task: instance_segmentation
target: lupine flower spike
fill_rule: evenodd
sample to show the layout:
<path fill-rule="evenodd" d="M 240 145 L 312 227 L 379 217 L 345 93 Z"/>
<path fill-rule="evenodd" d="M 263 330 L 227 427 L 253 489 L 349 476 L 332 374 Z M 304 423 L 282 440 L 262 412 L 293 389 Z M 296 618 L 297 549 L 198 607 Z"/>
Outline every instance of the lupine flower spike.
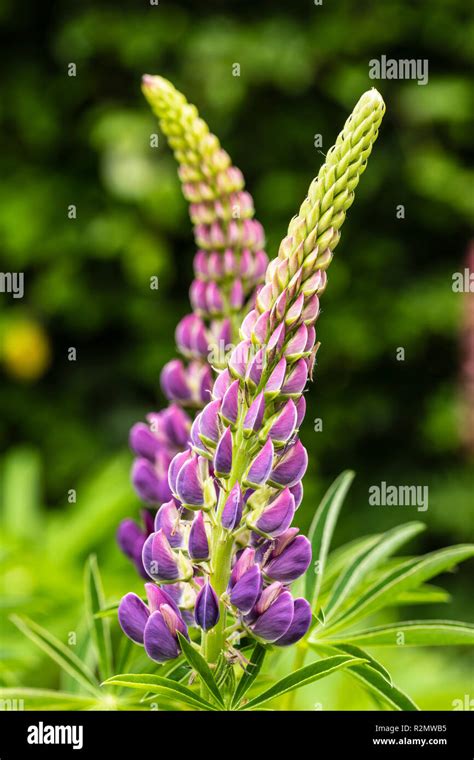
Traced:
<path fill-rule="evenodd" d="M 137 493 L 147 506 L 155 508 L 170 499 L 171 493 L 168 484 L 168 469 L 173 455 L 187 446 L 192 420 L 180 407 L 199 409 L 210 400 L 215 367 L 221 367 L 226 347 L 238 338 L 238 329 L 243 317 L 253 303 L 256 286 L 263 282 L 268 260 L 265 252 L 263 227 L 254 218 L 253 198 L 244 189 L 243 175 L 231 162 L 230 158 L 197 112 L 171 84 L 161 77 L 143 76 L 143 91 L 159 121 L 179 164 L 179 173 L 185 198 L 189 201 L 195 239 L 198 249 L 194 262 L 195 278 L 190 289 L 190 298 L 193 311 L 181 320 L 176 330 L 176 345 L 186 361 L 174 359 L 167 363 L 161 373 L 161 388 L 171 404 L 165 411 L 147 415 L 147 423 L 137 423 L 130 432 L 130 446 L 136 457 L 132 470 L 132 482 Z M 120 525 L 118 536 L 119 545 L 135 563 L 139 572 L 144 574 L 139 557 L 149 531 L 148 518 L 145 514 L 144 529 L 129 518 Z"/>
<path fill-rule="evenodd" d="M 118 616 L 125 633 L 137 643 L 143 643 L 149 656 L 159 662 L 176 657 L 179 651 L 177 631 L 186 634 L 190 608 L 195 608 L 191 624 L 200 630 L 202 652 L 211 665 L 230 652 L 229 626 L 233 637 L 243 635 L 267 645 L 289 646 L 304 636 L 311 622 L 311 609 L 306 599 L 293 597 L 289 586 L 308 570 L 311 560 L 311 544 L 292 523 L 303 496 L 302 480 L 308 464 L 307 454 L 298 434 L 306 407 L 302 395 L 313 372 L 317 347 L 315 325 L 319 312 L 319 299 L 327 284 L 326 272 L 340 237 L 340 230 L 375 141 L 384 112 L 383 100 L 375 89 L 363 94 L 309 189 L 308 196 L 291 222 L 276 259 L 266 268 L 265 283 L 240 327 L 239 341 L 214 384 L 210 400 L 193 422 L 189 447 L 175 454 L 170 464 L 168 483 L 173 506 L 167 506 L 142 548 L 143 566 L 165 596 L 150 601 L 149 608 L 130 594 L 123 598 Z M 196 223 L 212 225 L 210 213 L 220 214 L 206 177 L 186 168 L 182 175 L 189 197 L 198 204 Z M 192 165 L 190 149 L 182 134 L 195 116 L 191 106 L 173 143 L 178 156 Z M 212 167 L 218 176 L 229 169 L 223 157 Z M 165 84 L 158 80 L 159 98 L 172 98 Z M 199 143 L 207 133 L 199 126 L 193 141 Z M 142 452 L 145 459 L 149 441 L 144 435 Z M 212 234 L 201 233 L 204 242 L 211 244 Z M 212 287 L 213 303 L 217 309 L 218 296 Z M 146 86 L 153 89 L 154 78 Z"/>

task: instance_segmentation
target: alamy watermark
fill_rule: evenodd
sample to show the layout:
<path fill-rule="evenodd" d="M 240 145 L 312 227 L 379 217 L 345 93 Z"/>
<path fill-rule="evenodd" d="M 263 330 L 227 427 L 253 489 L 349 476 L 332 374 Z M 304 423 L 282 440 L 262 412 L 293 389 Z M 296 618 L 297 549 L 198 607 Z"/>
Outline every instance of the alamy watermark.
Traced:
<path fill-rule="evenodd" d="M 390 80 L 395 79 L 399 80 L 408 79 L 416 80 L 418 85 L 426 85 L 428 82 L 428 59 L 395 59 L 389 58 L 385 55 L 381 55 L 380 59 L 371 59 L 369 62 L 369 77 L 372 79 L 383 80 L 388 79 Z"/>
<path fill-rule="evenodd" d="M 13 298 L 23 298 L 24 294 L 24 272 L 0 272 L 0 293 L 8 293 L 12 294 Z"/>
<path fill-rule="evenodd" d="M 428 486 L 410 485 L 388 485 L 384 480 L 378 485 L 373 485 L 369 487 L 369 505 L 380 506 L 410 506 L 417 507 L 417 511 L 423 512 L 428 509 Z"/>

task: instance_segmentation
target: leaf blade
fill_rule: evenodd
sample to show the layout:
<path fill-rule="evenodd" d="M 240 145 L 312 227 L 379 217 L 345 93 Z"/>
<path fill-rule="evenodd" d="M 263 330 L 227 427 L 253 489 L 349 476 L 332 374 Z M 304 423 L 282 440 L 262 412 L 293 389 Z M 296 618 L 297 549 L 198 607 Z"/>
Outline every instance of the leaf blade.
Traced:
<path fill-rule="evenodd" d="M 96 696 L 101 693 L 93 673 L 85 664 L 58 639 L 36 623 L 25 616 L 21 617 L 13 614 L 10 618 L 17 628 L 40 648 L 47 653 L 49 657 L 55 661 L 66 672 L 83 686 L 83 687 Z"/>
<path fill-rule="evenodd" d="M 208 664 L 202 656 L 179 631 L 177 634 L 184 656 L 192 668 L 197 671 L 209 691 L 216 701 L 219 706 L 224 707 L 224 701 L 211 670 Z"/>
<path fill-rule="evenodd" d="M 257 642 L 254 648 L 248 664 L 238 684 L 231 701 L 231 709 L 233 709 L 239 705 L 245 695 L 251 687 L 258 675 L 262 666 L 266 653 L 266 648 Z"/>
<path fill-rule="evenodd" d="M 375 544 L 367 549 L 363 549 L 353 560 L 339 578 L 324 611 L 326 622 L 332 618 L 350 594 L 354 592 L 368 573 L 406 542 L 426 528 L 422 522 L 411 522 L 396 527 L 382 534 Z"/>
<path fill-rule="evenodd" d="M 312 606 L 317 599 L 322 582 L 326 562 L 332 537 L 339 513 L 346 495 L 355 476 L 354 471 L 344 471 L 331 485 L 325 494 L 315 514 L 308 533 L 308 537 L 311 543 L 313 554 L 313 562 L 305 575 L 305 596 Z M 314 560 L 316 556 L 319 563 L 319 573 L 314 573 Z"/>
<path fill-rule="evenodd" d="M 212 704 L 196 693 L 187 687 L 180 683 L 154 674 L 119 674 L 108 679 L 101 685 L 114 686 L 121 686 L 158 694 L 174 698 L 176 700 L 197 708 L 212 711 L 216 709 Z"/>
<path fill-rule="evenodd" d="M 104 604 L 104 595 L 101 577 L 96 556 L 91 554 L 85 565 L 84 577 L 86 610 L 88 615 L 90 628 L 97 656 L 98 668 L 101 680 L 108 678 L 113 672 L 111 637 L 110 632 L 110 622 L 107 618 L 96 619 L 95 614 L 101 610 Z"/>
<path fill-rule="evenodd" d="M 361 618 L 382 608 L 394 595 L 413 588 L 470 557 L 474 556 L 474 545 L 461 544 L 433 552 L 406 562 L 389 572 L 375 583 L 350 607 L 346 610 L 327 627 L 334 631 L 353 623 Z"/>
<path fill-rule="evenodd" d="M 346 655 L 338 655 L 323 659 L 299 669 L 281 679 L 275 684 L 251 700 L 241 709 L 246 710 L 251 709 L 288 692 L 319 680 L 342 668 L 349 667 L 356 663 L 360 662 L 360 660 Z"/>
<path fill-rule="evenodd" d="M 357 645 L 374 646 L 402 646 L 397 639 L 403 633 L 403 646 L 435 646 L 474 645 L 474 625 L 458 621 L 444 620 L 421 620 L 419 621 L 403 621 L 395 624 L 378 626 L 361 630 L 351 634 L 347 632 L 341 640 L 337 637 L 325 639 L 327 643 L 333 642 L 337 644 L 341 642 Z"/>

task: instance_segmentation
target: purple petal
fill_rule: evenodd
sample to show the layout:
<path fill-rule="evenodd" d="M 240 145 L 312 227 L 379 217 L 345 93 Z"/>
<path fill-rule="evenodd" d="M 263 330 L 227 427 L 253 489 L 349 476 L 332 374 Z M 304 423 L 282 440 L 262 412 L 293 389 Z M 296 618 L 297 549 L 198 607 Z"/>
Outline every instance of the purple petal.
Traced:
<path fill-rule="evenodd" d="M 121 627 L 127 637 L 136 643 L 143 644 L 144 640 L 144 630 L 149 618 L 150 613 L 147 607 L 141 599 L 135 593 L 128 593 L 121 600 L 118 610 L 118 619 Z"/>
<path fill-rule="evenodd" d="M 295 510 L 299 508 L 303 498 L 303 492 L 304 494 L 302 482 L 298 481 L 296 484 L 290 487 L 290 490 L 294 497 L 295 501 Z"/>
<path fill-rule="evenodd" d="M 233 444 L 232 439 L 232 433 L 230 428 L 226 428 L 217 446 L 214 458 L 214 470 L 217 475 L 226 477 L 230 474 L 232 467 L 232 448 Z"/>
<path fill-rule="evenodd" d="M 291 361 L 300 358 L 305 351 L 308 338 L 308 330 L 305 324 L 301 324 L 286 345 L 284 353 L 288 361 Z"/>
<path fill-rule="evenodd" d="M 155 457 L 159 450 L 161 445 L 157 437 L 151 432 L 149 427 L 144 423 L 136 423 L 130 430 L 129 441 L 130 449 L 137 455 L 145 458 L 152 462 L 154 462 Z"/>
<path fill-rule="evenodd" d="M 295 431 L 297 419 L 297 411 L 294 402 L 290 399 L 279 413 L 275 421 L 271 427 L 269 433 L 270 438 L 275 442 L 273 443 L 282 445 L 288 441 Z"/>
<path fill-rule="evenodd" d="M 285 488 L 265 509 L 257 521 L 255 526 L 257 530 L 273 538 L 283 533 L 288 529 L 292 522 L 295 510 L 295 503 L 294 498 L 289 489 Z"/>
<path fill-rule="evenodd" d="M 264 349 L 259 349 L 255 355 L 251 360 L 248 366 L 246 373 L 246 380 L 251 382 L 255 387 L 259 385 L 261 379 L 264 366 L 265 362 L 265 353 Z"/>
<path fill-rule="evenodd" d="M 266 398 L 274 398 L 279 395 L 283 383 L 285 378 L 286 368 L 286 362 L 285 358 L 282 358 L 275 367 L 266 383 L 264 391 Z"/>
<path fill-rule="evenodd" d="M 251 433 L 259 430 L 261 426 L 265 409 L 264 393 L 262 391 L 254 400 L 249 408 L 244 420 L 243 430 L 246 435 L 250 435 Z"/>
<path fill-rule="evenodd" d="M 232 604 L 244 614 L 248 614 L 255 604 L 261 592 L 262 582 L 261 572 L 258 565 L 254 563 L 242 576 L 235 584 L 230 591 L 230 600 Z"/>
<path fill-rule="evenodd" d="M 160 587 L 153 583 L 149 583 L 145 583 L 145 587 L 150 613 L 152 613 L 160 609 L 161 605 L 166 604 L 170 606 L 177 613 L 179 613 L 179 608 L 176 602 L 172 597 L 170 592 L 172 587 L 168 586 L 167 592 Z"/>
<path fill-rule="evenodd" d="M 237 482 L 230 492 L 225 504 L 222 514 L 221 520 L 223 527 L 229 530 L 233 530 L 240 525 L 242 517 L 243 502 L 242 495 L 239 483 Z"/>
<path fill-rule="evenodd" d="M 299 395 L 304 389 L 307 383 L 308 375 L 308 367 L 305 359 L 299 359 L 293 367 L 286 378 L 281 390 L 281 394 L 294 395 Z"/>
<path fill-rule="evenodd" d="M 229 423 L 235 423 L 237 420 L 239 409 L 239 389 L 240 385 L 239 380 L 235 380 L 228 388 L 222 400 L 222 403 L 220 411 L 222 417 Z"/>
<path fill-rule="evenodd" d="M 222 399 L 224 395 L 232 381 L 228 370 L 225 370 L 220 373 L 216 379 L 212 390 L 212 394 L 215 399 Z"/>
<path fill-rule="evenodd" d="M 176 489 L 178 497 L 183 505 L 193 507 L 201 507 L 204 503 L 203 489 L 199 475 L 199 458 L 195 456 L 185 462 L 179 471 L 176 480 Z"/>
<path fill-rule="evenodd" d="M 294 604 L 293 599 L 290 592 L 284 591 L 263 614 L 259 616 L 251 628 L 254 635 L 268 642 L 275 642 L 284 635 L 292 623 Z"/>
<path fill-rule="evenodd" d="M 209 556 L 209 546 L 203 513 L 199 511 L 192 524 L 190 531 L 188 544 L 189 554 L 193 560 L 198 561 L 207 560 Z"/>
<path fill-rule="evenodd" d="M 151 534 L 145 542 L 143 547 L 142 558 L 143 564 L 145 569 L 151 578 L 158 581 L 171 581 L 179 579 L 179 571 L 177 561 L 168 541 L 162 530 Z"/>
<path fill-rule="evenodd" d="M 199 592 L 196 598 L 195 609 L 195 619 L 197 624 L 205 631 L 212 629 L 217 623 L 220 617 L 219 606 L 219 602 L 216 593 L 208 581 Z"/>
<path fill-rule="evenodd" d="M 142 546 L 146 538 L 146 534 L 134 520 L 127 518 L 120 523 L 117 532 L 117 541 L 122 551 L 130 558 L 134 558 L 136 550 L 137 543 L 141 542 Z"/>
<path fill-rule="evenodd" d="M 274 453 L 273 444 L 270 438 L 269 438 L 259 453 L 252 462 L 245 477 L 246 484 L 256 487 L 263 485 L 268 479 L 272 466 Z"/>
<path fill-rule="evenodd" d="M 264 573 L 271 579 L 285 583 L 290 583 L 305 573 L 311 561 L 311 544 L 305 536 L 301 535 L 297 535 L 281 552 L 278 556 L 271 558 L 264 568 Z"/>
<path fill-rule="evenodd" d="M 150 617 L 144 631 L 144 643 L 146 652 L 150 659 L 160 663 L 177 657 L 181 651 L 178 643 L 176 634 L 172 632 L 166 622 L 162 611 L 156 611 Z M 166 608 L 165 604 L 162 609 Z"/>
<path fill-rule="evenodd" d="M 192 455 L 191 451 L 188 450 L 177 454 L 172 460 L 169 466 L 168 471 L 168 480 L 170 488 L 173 493 L 177 494 L 177 478 L 180 471 L 183 466 L 187 461 L 191 459 Z"/>
<path fill-rule="evenodd" d="M 186 375 L 182 361 L 176 359 L 169 362 L 164 366 L 160 376 L 160 382 L 164 395 L 170 400 L 186 401 L 190 399 L 192 395 L 188 384 Z"/>
<path fill-rule="evenodd" d="M 292 621 L 289 628 L 283 636 L 275 642 L 277 646 L 288 646 L 293 644 L 300 640 L 307 632 L 311 623 L 312 616 L 311 607 L 307 600 L 303 598 L 298 598 L 294 600 L 294 612 Z"/>
<path fill-rule="evenodd" d="M 303 395 L 297 400 L 296 404 L 297 416 L 296 428 L 299 429 L 304 418 L 306 410 L 306 401 L 304 395 Z"/>
<path fill-rule="evenodd" d="M 295 443 L 288 447 L 281 457 L 278 460 L 276 465 L 272 471 L 269 478 L 269 482 L 277 486 L 291 486 L 296 484 L 305 474 L 308 462 L 308 458 L 306 450 L 298 438 Z"/>
<path fill-rule="evenodd" d="M 217 443 L 220 434 L 219 431 L 219 420 L 218 415 L 221 404 L 220 398 L 207 404 L 199 416 L 199 433 L 205 443 Z"/>
<path fill-rule="evenodd" d="M 154 530 L 158 532 L 161 528 L 171 547 L 178 548 L 183 545 L 183 531 L 180 522 L 181 513 L 177 508 L 175 501 L 172 499 L 161 506 L 156 515 L 155 519 Z"/>
<path fill-rule="evenodd" d="M 255 561 L 255 549 L 248 547 L 243 550 L 232 568 L 229 584 L 229 588 L 232 588 L 250 567 L 252 567 Z"/>
<path fill-rule="evenodd" d="M 131 479 L 134 487 L 140 498 L 149 503 L 156 503 L 160 502 L 163 489 L 153 465 L 148 459 L 141 458 L 135 460 L 132 467 Z"/>

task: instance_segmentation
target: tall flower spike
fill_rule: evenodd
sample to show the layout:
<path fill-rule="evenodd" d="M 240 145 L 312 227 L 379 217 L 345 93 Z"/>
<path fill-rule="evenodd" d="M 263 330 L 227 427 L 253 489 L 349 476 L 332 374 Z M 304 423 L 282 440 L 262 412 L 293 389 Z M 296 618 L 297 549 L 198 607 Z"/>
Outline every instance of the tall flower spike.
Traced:
<path fill-rule="evenodd" d="M 305 573 L 311 563 L 311 543 L 290 524 L 303 496 L 302 479 L 308 464 L 307 452 L 297 435 L 306 410 L 302 394 L 313 371 L 317 348 L 315 322 L 319 314 L 319 299 L 327 284 L 326 273 L 357 184 L 367 162 L 385 108 L 381 97 L 374 89 L 361 98 L 322 167 L 280 247 L 279 255 L 267 268 L 265 283 L 240 329 L 240 339 L 221 374 L 215 380 L 208 403 L 193 423 L 190 446 L 170 461 L 168 485 L 178 506 L 179 524 L 175 529 L 174 511 L 169 507 L 160 512 L 159 529 L 145 540 L 142 553 L 145 569 L 160 583 L 168 583 L 175 607 L 157 600 L 147 621 L 147 611 L 133 598 L 126 599 L 120 615 L 129 635 L 141 641 L 152 658 L 176 656 L 179 620 L 187 621 L 194 606 L 194 621 L 202 629 L 202 652 L 212 666 L 231 642 L 225 636 L 246 634 L 264 642 L 288 647 L 307 633 L 312 613 L 306 600 L 293 598 L 288 586 Z M 246 295 L 246 282 L 259 256 L 250 252 L 257 234 L 248 217 L 237 223 L 228 216 L 222 194 L 239 193 L 239 175 L 191 106 L 164 80 L 146 80 L 150 100 L 157 99 L 165 114 L 172 113 L 171 123 L 164 126 L 180 163 L 185 193 L 193 205 L 196 238 L 201 249 L 196 258 L 197 283 L 193 285 L 192 296 L 197 314 L 186 321 L 179 333 L 184 350 L 193 356 L 202 352 L 202 320 L 211 328 L 226 302 L 236 309 Z M 154 452 L 154 443 L 140 427 L 137 448 L 143 460 Z M 171 546 L 167 536 L 184 535 L 189 557 Z M 188 508 L 199 512 L 192 522 Z M 243 197 L 244 207 L 249 211 L 248 199 Z M 129 532 L 133 544 L 136 529 Z M 236 277 L 236 254 L 240 264 Z"/>
<path fill-rule="evenodd" d="M 239 314 L 258 283 L 262 282 L 267 264 L 267 257 L 263 250 L 264 238 L 262 226 L 254 218 L 253 198 L 244 190 L 243 174 L 231 162 L 230 157 L 199 115 L 195 106 L 188 103 L 183 95 L 168 81 L 162 77 L 145 75 L 142 82 L 142 90 L 159 122 L 179 165 L 179 172 L 184 196 L 190 204 L 190 214 L 198 250 L 194 263 L 195 278 L 190 291 L 191 302 L 195 312 L 193 326 L 198 341 L 205 336 L 209 344 L 219 331 L 218 325 L 227 324 L 231 331 L 235 314 Z M 178 339 L 178 344 L 186 355 L 203 356 L 202 347 L 193 344 L 189 331 L 184 329 L 184 341 Z M 230 343 L 236 338 L 229 332 L 228 336 Z M 178 327 L 178 338 L 183 338 L 182 331 Z"/>

